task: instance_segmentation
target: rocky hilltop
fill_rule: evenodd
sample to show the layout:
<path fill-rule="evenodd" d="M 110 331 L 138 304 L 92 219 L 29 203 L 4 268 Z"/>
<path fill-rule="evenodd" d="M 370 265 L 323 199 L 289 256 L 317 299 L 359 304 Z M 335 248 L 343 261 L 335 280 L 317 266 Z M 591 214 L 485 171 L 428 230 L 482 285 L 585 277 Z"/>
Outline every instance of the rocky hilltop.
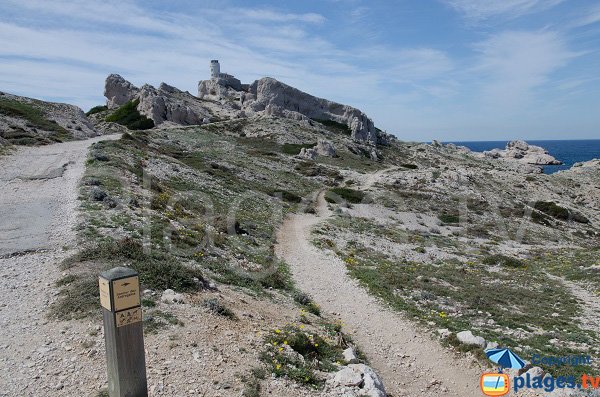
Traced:
<path fill-rule="evenodd" d="M 59 142 L 67 140 L 88 138 L 98 135 L 92 124 L 81 109 L 76 106 L 62 103 L 47 102 L 35 99 L 0 92 L 0 145 L 13 144 L 35 145 Z"/>
<path fill-rule="evenodd" d="M 310 124 L 314 121 L 321 122 L 331 122 L 346 126 L 353 140 L 374 145 L 389 143 L 392 137 L 376 128 L 372 120 L 359 109 L 313 96 L 269 77 L 260 79 L 247 86 L 239 83 L 238 79 L 214 78 L 198 82 L 198 97 L 163 83 L 157 89 L 147 84 L 138 88 L 119 75 L 112 74 L 106 79 L 104 95 L 107 99 L 107 106 L 112 109 L 125 105 L 128 101 L 139 100 L 137 108 L 140 113 L 153 120 L 156 125 L 168 122 L 184 125 L 198 125 L 221 120 L 247 118 L 263 115 L 287 118 Z"/>
<path fill-rule="evenodd" d="M 516 140 L 507 143 L 505 150 L 495 149 L 488 151 L 484 151 L 483 155 L 490 158 L 499 159 L 512 160 L 527 164 L 538 165 L 559 165 L 563 163 L 550 155 L 547 150 L 539 146 L 531 145 L 522 140 Z"/>

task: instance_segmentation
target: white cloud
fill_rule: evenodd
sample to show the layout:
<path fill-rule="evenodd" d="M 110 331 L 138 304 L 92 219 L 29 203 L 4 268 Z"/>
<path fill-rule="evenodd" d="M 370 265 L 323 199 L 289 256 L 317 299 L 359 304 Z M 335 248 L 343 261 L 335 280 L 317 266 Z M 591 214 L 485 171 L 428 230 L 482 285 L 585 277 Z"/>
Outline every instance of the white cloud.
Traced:
<path fill-rule="evenodd" d="M 483 20 L 493 17 L 500 16 L 508 18 L 513 18 L 551 8 L 561 3 L 566 0 L 440 0 L 462 13 L 467 19 L 476 21 Z"/>
<path fill-rule="evenodd" d="M 231 12 L 239 12 L 244 17 L 260 21 L 283 22 L 303 22 L 307 23 L 320 24 L 326 21 L 326 19 L 323 15 L 316 13 L 305 13 L 301 14 L 287 13 L 283 13 L 268 9 L 240 8 L 238 9 L 232 9 Z"/>
<path fill-rule="evenodd" d="M 585 15 L 582 16 L 572 24 L 576 27 L 586 26 L 600 22 L 600 5 L 596 5 L 596 6 L 585 11 Z"/>
<path fill-rule="evenodd" d="M 483 83 L 482 99 L 489 104 L 498 105 L 504 108 L 517 108 L 534 98 L 534 90 L 548 82 L 552 74 L 564 66 L 578 54 L 570 51 L 561 35 L 555 32 L 541 31 L 537 32 L 515 31 L 498 33 L 475 47 L 480 54 L 480 58 L 477 66 L 471 72 L 478 74 Z"/>

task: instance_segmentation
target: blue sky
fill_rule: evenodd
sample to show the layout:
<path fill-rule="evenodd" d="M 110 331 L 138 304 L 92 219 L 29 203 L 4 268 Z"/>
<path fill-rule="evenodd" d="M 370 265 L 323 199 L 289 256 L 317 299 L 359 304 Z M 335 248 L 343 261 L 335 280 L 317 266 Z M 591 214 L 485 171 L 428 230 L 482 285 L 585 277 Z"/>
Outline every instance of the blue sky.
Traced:
<path fill-rule="evenodd" d="M 329 0 L 288 2 L 270 1 L 186 0 L 182 1 L 84 0 L 1 0 L 0 13 L 0 90 L 27 96 L 76 104 L 85 109 L 104 102 L 103 93 L 104 78 L 110 73 L 118 73 L 135 84 L 166 82 L 195 94 L 198 80 L 207 78 L 209 59 L 219 58 L 222 70 L 249 82 L 268 75 L 313 94 L 358 107 L 367 113 L 379 127 L 407 140 L 471 140 L 600 138 L 600 1 L 575 0 L 427 0 L 395 1 Z"/>

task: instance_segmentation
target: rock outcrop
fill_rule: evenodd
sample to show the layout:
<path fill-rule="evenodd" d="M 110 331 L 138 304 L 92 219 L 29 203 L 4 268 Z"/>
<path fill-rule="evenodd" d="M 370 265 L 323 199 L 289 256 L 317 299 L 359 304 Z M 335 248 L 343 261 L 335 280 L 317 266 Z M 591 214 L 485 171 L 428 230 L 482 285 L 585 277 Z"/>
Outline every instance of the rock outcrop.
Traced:
<path fill-rule="evenodd" d="M 157 125 L 167 121 L 184 125 L 202 124 L 214 118 L 241 118 L 264 115 L 291 119 L 311 124 L 315 121 L 331 121 L 347 126 L 352 138 L 356 141 L 373 145 L 380 144 L 389 144 L 394 137 L 375 128 L 373 121 L 359 109 L 313 96 L 272 78 L 262 78 L 249 85 L 244 85 L 234 78 L 215 78 L 198 82 L 198 97 L 163 83 L 157 89 L 149 85 L 138 88 L 117 74 L 110 74 L 106 80 L 104 93 L 107 99 L 107 106 L 113 109 L 135 99 L 139 100 L 138 110 Z M 332 156 L 331 148 L 321 147 L 319 155 Z"/>
<path fill-rule="evenodd" d="M 107 107 L 112 108 L 120 106 L 132 100 L 140 100 L 137 108 L 140 113 L 153 120 L 156 126 L 167 121 L 183 125 L 197 125 L 205 123 L 205 120 L 210 118 L 211 114 L 199 99 L 188 93 L 164 83 L 160 85 L 158 89 L 148 84 L 138 88 L 118 75 L 112 73 L 105 81 L 105 95 L 107 99 Z"/>
<path fill-rule="evenodd" d="M 105 81 L 105 86 L 104 95 L 107 99 L 107 105 L 109 109 L 115 109 L 134 99 L 138 93 L 139 89 L 119 75 L 117 74 L 110 74 Z"/>
<path fill-rule="evenodd" d="M 328 381 L 328 385 L 333 388 L 342 388 L 346 390 L 348 396 L 386 397 L 387 395 L 383 383 L 377 374 L 369 366 L 362 364 L 350 364 L 344 367 L 334 374 L 332 378 Z"/>
<path fill-rule="evenodd" d="M 372 120 L 365 114 L 356 108 L 313 96 L 276 80 L 272 78 L 267 77 L 256 81 L 249 86 L 249 92 L 254 99 L 247 100 L 245 105 L 256 112 L 265 111 L 270 105 L 313 119 L 334 121 L 349 126 L 353 140 L 374 144 L 378 144 L 378 134 Z"/>
<path fill-rule="evenodd" d="M 583 162 L 579 162 L 575 163 L 572 167 L 572 171 L 574 169 L 590 169 L 594 168 L 596 169 L 600 169 L 600 159 L 594 159 L 587 161 Z"/>
<path fill-rule="evenodd" d="M 317 144 L 315 149 L 316 149 L 318 155 L 329 157 L 336 157 L 337 155 L 336 150 L 333 144 L 329 141 L 320 139 Z"/>
<path fill-rule="evenodd" d="M 491 158 L 517 161 L 523 163 L 535 165 L 559 165 L 563 163 L 552 156 L 543 148 L 538 146 L 530 145 L 526 142 L 522 140 L 516 140 L 507 143 L 505 150 L 495 149 L 483 152 L 484 156 Z"/>
<path fill-rule="evenodd" d="M 485 339 L 479 336 L 477 336 L 473 335 L 471 331 L 461 331 L 456 334 L 457 339 L 462 343 L 468 345 L 476 345 L 485 348 L 486 344 L 486 343 Z"/>

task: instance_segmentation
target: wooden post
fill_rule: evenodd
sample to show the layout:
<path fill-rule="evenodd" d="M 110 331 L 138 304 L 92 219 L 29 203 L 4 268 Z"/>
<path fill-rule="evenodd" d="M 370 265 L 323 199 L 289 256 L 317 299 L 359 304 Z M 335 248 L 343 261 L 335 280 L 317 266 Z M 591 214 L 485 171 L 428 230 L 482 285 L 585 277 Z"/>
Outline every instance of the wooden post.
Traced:
<path fill-rule="evenodd" d="M 145 361 L 145 354 L 143 337 L 142 314 L 138 273 L 132 269 L 124 267 L 117 267 L 100 274 L 99 280 L 100 298 L 103 313 L 103 317 L 108 375 L 108 389 L 110 397 L 148 397 Z"/>

